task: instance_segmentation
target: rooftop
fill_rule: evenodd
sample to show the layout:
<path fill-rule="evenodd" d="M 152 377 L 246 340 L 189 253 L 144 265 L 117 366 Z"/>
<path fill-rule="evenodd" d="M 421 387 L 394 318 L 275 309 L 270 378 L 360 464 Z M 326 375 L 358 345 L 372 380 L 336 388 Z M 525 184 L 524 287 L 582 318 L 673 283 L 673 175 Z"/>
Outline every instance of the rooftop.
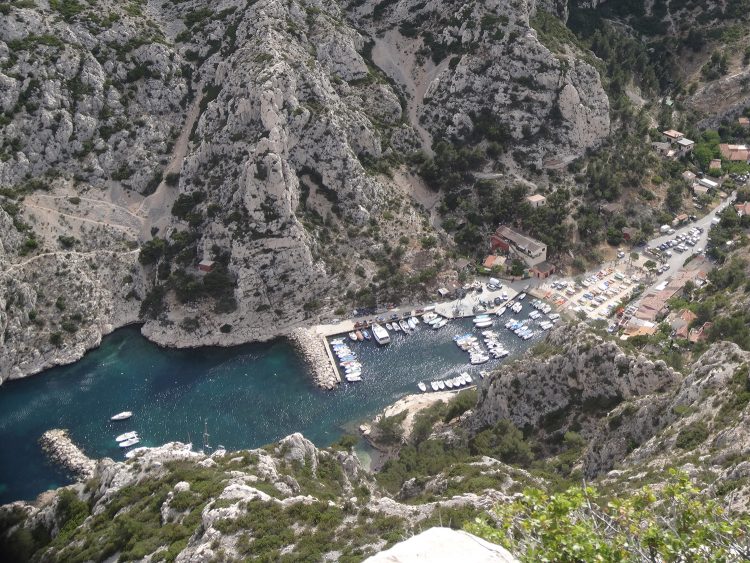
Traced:
<path fill-rule="evenodd" d="M 526 199 L 531 202 L 542 202 L 546 201 L 546 197 L 540 194 L 534 194 L 532 195 L 527 197 Z"/>
<path fill-rule="evenodd" d="M 544 244 L 518 232 L 507 226 L 501 226 L 497 228 L 496 234 L 510 241 L 520 248 L 534 254 L 540 252 L 546 248 Z"/>
<path fill-rule="evenodd" d="M 671 129 L 670 129 L 663 132 L 663 135 L 672 139 L 679 139 L 685 136 L 681 132 Z"/>

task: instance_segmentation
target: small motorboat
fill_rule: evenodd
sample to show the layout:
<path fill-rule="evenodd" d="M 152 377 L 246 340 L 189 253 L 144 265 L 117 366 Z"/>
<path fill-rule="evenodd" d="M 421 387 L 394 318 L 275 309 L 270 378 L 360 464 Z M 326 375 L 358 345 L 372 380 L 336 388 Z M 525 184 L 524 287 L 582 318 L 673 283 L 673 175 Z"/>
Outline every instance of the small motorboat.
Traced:
<path fill-rule="evenodd" d="M 357 334 L 354 332 L 350 332 L 348 335 L 351 341 L 357 341 Z"/>
<path fill-rule="evenodd" d="M 526 293 L 522 293 L 517 296 L 518 301 L 519 300 L 522 300 L 526 298 Z"/>
<path fill-rule="evenodd" d="M 479 322 L 475 323 L 475 327 L 478 328 L 486 328 L 492 326 L 493 322 L 489 319 Z"/>
<path fill-rule="evenodd" d="M 438 387 L 440 390 L 444 390 L 446 387 L 444 382 L 442 381 L 438 381 L 437 383 Z"/>
<path fill-rule="evenodd" d="M 393 329 L 393 327 L 391 323 L 386 323 L 385 326 L 388 331 L 392 331 Z"/>
<path fill-rule="evenodd" d="M 445 380 L 444 382 L 447 388 L 452 389 L 454 385 L 452 379 L 447 379 L 449 380 Z"/>
<path fill-rule="evenodd" d="M 135 437 L 128 440 L 119 443 L 119 447 L 122 448 L 126 448 L 131 447 L 139 443 L 140 441 L 138 437 Z"/>
<path fill-rule="evenodd" d="M 368 330 L 364 329 L 362 332 L 363 335 L 366 340 L 371 340 L 372 337 L 370 332 Z"/>
<path fill-rule="evenodd" d="M 355 333 L 356 340 L 361 341 L 365 340 L 364 339 L 364 336 L 362 332 L 358 330 Z"/>
<path fill-rule="evenodd" d="M 134 438 L 137 438 L 138 436 L 137 432 L 133 431 L 125 433 L 124 433 L 117 436 L 115 439 L 118 443 L 121 442 L 127 441 Z"/>
<path fill-rule="evenodd" d="M 499 317 L 505 314 L 507 310 L 507 307 L 503 306 L 497 311 L 496 315 Z"/>
<path fill-rule="evenodd" d="M 419 382 L 417 385 L 420 390 L 420 391 L 425 392 L 427 391 L 427 387 L 425 383 L 423 382 Z"/>
<path fill-rule="evenodd" d="M 433 391 L 438 391 L 439 387 L 438 388 L 437 382 L 433 381 L 430 384 L 431 387 Z"/>
<path fill-rule="evenodd" d="M 132 417 L 133 413 L 130 411 L 124 411 L 112 416 L 111 419 L 113 421 L 120 421 L 128 419 Z"/>

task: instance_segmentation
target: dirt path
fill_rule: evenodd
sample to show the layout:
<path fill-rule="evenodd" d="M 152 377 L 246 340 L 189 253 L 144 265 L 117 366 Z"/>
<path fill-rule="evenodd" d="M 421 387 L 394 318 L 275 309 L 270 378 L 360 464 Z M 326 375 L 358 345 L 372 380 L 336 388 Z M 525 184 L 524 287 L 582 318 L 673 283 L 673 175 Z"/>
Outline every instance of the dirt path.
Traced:
<path fill-rule="evenodd" d="M 36 255 L 22 262 L 12 265 L 6 270 L 0 273 L 0 277 L 6 276 L 18 270 L 35 261 L 49 256 L 62 255 L 73 255 L 86 256 L 99 254 L 103 252 L 110 253 L 113 251 L 99 250 L 84 252 L 79 252 L 67 250 L 63 251 L 48 252 Z M 140 252 L 140 248 L 135 250 L 119 252 L 115 254 L 135 254 Z"/>
<path fill-rule="evenodd" d="M 26 202 L 24 202 L 24 207 L 32 208 L 66 217 L 72 219 L 90 223 L 121 230 L 128 232 L 133 233 L 133 228 L 113 223 L 100 221 L 66 213 L 50 208 Z M 143 220 L 140 217 L 139 220 Z"/>
<path fill-rule="evenodd" d="M 416 50 L 421 46 L 420 42 L 405 37 L 396 30 L 388 30 L 382 38 L 375 37 L 375 45 L 372 51 L 373 62 L 388 76 L 403 87 L 408 95 L 407 112 L 409 122 L 419 135 L 422 141 L 422 148 L 427 155 L 433 156 L 431 135 L 419 122 L 418 111 L 424 100 L 425 93 L 433 79 L 448 66 L 449 59 L 444 60 L 437 67 L 429 58 L 422 67 L 416 63 Z"/>
<path fill-rule="evenodd" d="M 167 186 L 166 179 L 169 174 L 180 172 L 186 155 L 191 133 L 194 125 L 200 115 L 200 104 L 203 97 L 203 82 L 197 84 L 197 95 L 187 114 L 182 130 L 174 145 L 170 161 L 164 172 L 162 181 L 157 188 L 155 192 L 143 200 L 136 213 L 140 215 L 145 213 L 146 215 L 141 232 L 142 238 L 150 238 L 151 227 L 165 228 L 169 221 L 169 213 L 178 193 L 178 189 Z"/>
<path fill-rule="evenodd" d="M 136 214 L 126 207 L 109 201 L 79 196 L 75 196 L 81 200 L 97 204 L 108 206 L 122 211 L 132 216 L 140 222 L 141 222 L 145 219 L 141 216 Z M 68 199 L 73 196 L 58 196 L 43 194 L 36 194 L 33 196 L 37 198 L 54 199 Z"/>

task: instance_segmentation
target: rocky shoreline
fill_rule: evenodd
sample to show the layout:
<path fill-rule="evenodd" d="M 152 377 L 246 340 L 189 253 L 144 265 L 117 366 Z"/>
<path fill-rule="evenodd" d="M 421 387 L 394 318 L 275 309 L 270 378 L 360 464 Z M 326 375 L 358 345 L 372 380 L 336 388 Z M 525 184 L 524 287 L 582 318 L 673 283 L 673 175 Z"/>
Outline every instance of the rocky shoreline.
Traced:
<path fill-rule="evenodd" d="M 50 460 L 64 468 L 74 475 L 76 479 L 84 481 L 93 477 L 95 473 L 96 462 L 86 456 L 80 448 L 71 440 L 67 430 L 61 429 L 54 429 L 46 431 L 40 439 L 40 443 L 43 450 Z"/>
<path fill-rule="evenodd" d="M 296 328 L 289 335 L 289 339 L 302 356 L 304 360 L 311 370 L 315 384 L 321 388 L 331 390 L 335 388 L 341 381 L 339 376 L 332 364 L 324 343 L 323 337 L 314 330 L 306 328 Z"/>

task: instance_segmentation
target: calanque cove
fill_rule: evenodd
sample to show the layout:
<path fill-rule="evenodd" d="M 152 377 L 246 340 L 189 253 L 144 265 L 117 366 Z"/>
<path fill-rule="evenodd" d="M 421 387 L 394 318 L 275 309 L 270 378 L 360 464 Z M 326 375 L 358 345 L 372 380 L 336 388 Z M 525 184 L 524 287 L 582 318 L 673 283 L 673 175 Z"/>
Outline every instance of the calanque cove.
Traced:
<path fill-rule="evenodd" d="M 166 561 L 409 562 L 414 561 L 746 561 L 750 559 L 750 8 L 749 0 L 219 0 L 10 0 L 0 3 L 0 501 L 0 561 Z"/>

